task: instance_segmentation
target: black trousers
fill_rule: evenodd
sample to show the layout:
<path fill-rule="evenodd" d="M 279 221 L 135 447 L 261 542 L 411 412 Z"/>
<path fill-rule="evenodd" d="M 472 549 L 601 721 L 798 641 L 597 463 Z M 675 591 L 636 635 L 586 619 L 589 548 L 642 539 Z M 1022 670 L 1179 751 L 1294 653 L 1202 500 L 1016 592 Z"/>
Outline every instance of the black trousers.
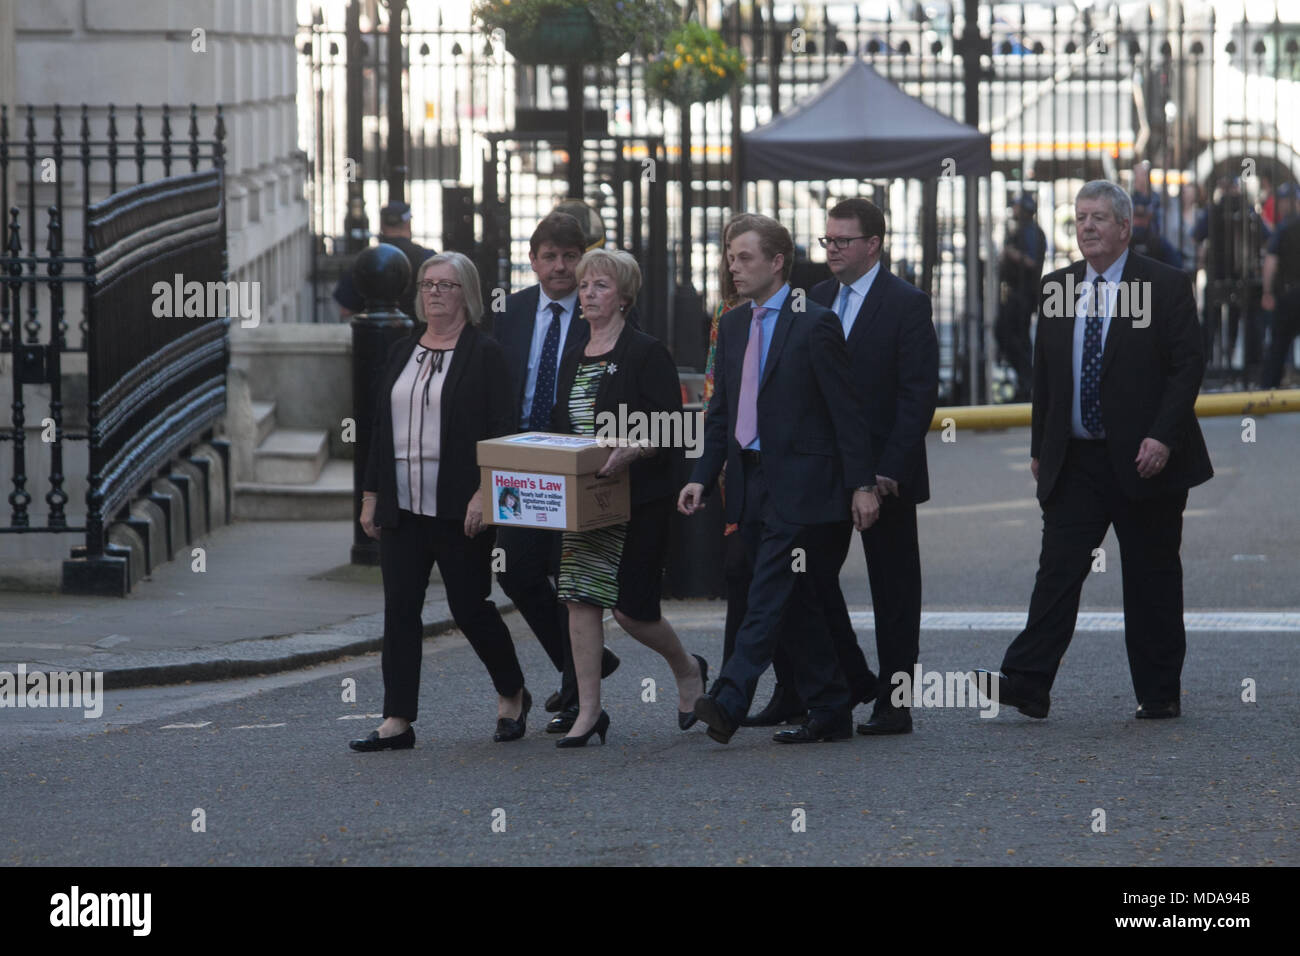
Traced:
<path fill-rule="evenodd" d="M 517 608 L 558 671 L 562 673 L 561 706 L 565 709 L 578 707 L 578 700 L 567 623 L 567 610 L 557 599 L 557 594 L 551 576 L 558 573 L 561 534 L 553 531 L 513 527 L 497 528 L 497 542 L 505 554 L 505 569 L 497 575 L 498 583 Z"/>
<path fill-rule="evenodd" d="M 1018 289 L 1011 290 L 995 321 L 995 341 L 1005 363 L 1015 370 L 1017 379 L 1017 400 L 1028 396 L 1032 379 L 1032 365 L 1031 322 L 1036 303 L 1037 288 L 1028 293 Z"/>
<path fill-rule="evenodd" d="M 1272 340 L 1261 375 L 1261 386 L 1267 390 L 1280 386 L 1288 357 L 1291 352 L 1294 340 L 1300 332 L 1300 285 L 1277 300 L 1274 314 Z"/>
<path fill-rule="evenodd" d="M 1094 550 L 1100 546 L 1110 525 L 1114 525 L 1120 548 L 1126 645 L 1134 691 L 1140 704 L 1178 700 L 1186 645 L 1180 552 L 1183 513 L 1188 493 L 1184 491 L 1141 500 L 1126 498 L 1115 477 L 1104 441 L 1071 441 L 1056 488 L 1043 504 L 1044 523 L 1039 568 L 1030 604 L 1026 629 L 1016 637 L 1005 653 L 1001 668 L 1008 676 L 1020 679 L 1031 693 L 1047 696 L 1074 633 L 1082 587 L 1092 568 Z"/>
<path fill-rule="evenodd" d="M 491 556 L 495 536 L 490 528 L 471 539 L 465 536 L 463 520 L 423 516 L 401 510 L 398 527 L 381 530 L 380 549 L 385 601 L 382 667 L 385 688 L 384 717 L 397 716 L 414 722 L 418 713 L 418 696 L 423 634 L 421 614 L 433 565 L 437 564 L 444 583 L 451 614 L 488 671 L 498 695 L 512 698 L 525 684 L 509 631 L 489 597 L 491 589 Z"/>
<path fill-rule="evenodd" d="M 753 570 L 746 612 L 735 639 L 735 646 L 712 689 L 721 708 L 736 722 L 748 712 L 758 680 L 771 664 L 782 634 L 781 623 L 789 603 L 792 615 L 807 616 L 816 603 L 814 577 L 838 574 L 839 567 L 822 547 L 824 531 L 783 521 L 777 516 L 761 463 L 745 463 L 745 498 L 740 528 Z M 809 627 L 788 647 L 794 687 L 814 715 L 834 719 L 850 710 L 848 690 L 827 627 Z M 796 548 L 802 549 L 806 570 L 797 572 Z"/>

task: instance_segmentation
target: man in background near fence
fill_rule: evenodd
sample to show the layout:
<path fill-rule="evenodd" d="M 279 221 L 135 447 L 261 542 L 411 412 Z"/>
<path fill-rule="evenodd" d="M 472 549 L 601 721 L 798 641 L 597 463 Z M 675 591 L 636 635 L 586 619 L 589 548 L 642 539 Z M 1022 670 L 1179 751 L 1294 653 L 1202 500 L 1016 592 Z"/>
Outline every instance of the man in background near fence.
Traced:
<path fill-rule="evenodd" d="M 412 240 L 411 217 L 411 206 L 405 202 L 395 201 L 382 208 L 380 215 L 380 241 L 397 247 L 405 254 L 410 264 L 410 281 L 398 299 L 399 308 L 409 316 L 415 317 L 415 278 L 422 263 L 435 254 L 433 250 L 421 246 Z M 341 275 L 333 291 L 333 297 L 338 305 L 341 319 L 346 319 L 365 310 L 365 300 L 355 286 L 351 267 Z"/>
<path fill-rule="evenodd" d="M 1272 339 L 1262 374 L 1261 387 L 1269 389 L 1280 386 L 1288 356 L 1292 351 L 1294 340 L 1300 332 L 1300 190 L 1295 183 L 1284 183 L 1276 189 L 1276 207 L 1277 225 L 1266 247 L 1263 271 L 1263 308 L 1274 313 Z"/>

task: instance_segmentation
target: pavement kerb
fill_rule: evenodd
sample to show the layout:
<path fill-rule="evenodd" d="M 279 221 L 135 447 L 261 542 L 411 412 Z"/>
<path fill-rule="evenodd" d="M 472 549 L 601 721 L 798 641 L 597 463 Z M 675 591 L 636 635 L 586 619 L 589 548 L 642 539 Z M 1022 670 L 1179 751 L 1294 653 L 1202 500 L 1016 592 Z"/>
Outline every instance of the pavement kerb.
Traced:
<path fill-rule="evenodd" d="M 248 639 L 192 652 L 156 652 L 167 655 L 187 654 L 188 660 L 132 664 L 105 668 L 102 661 L 84 661 L 75 665 L 46 668 L 28 665 L 28 674 L 40 671 L 103 670 L 103 688 L 108 690 L 243 678 L 303 668 L 330 661 L 376 652 L 382 649 L 382 636 L 357 634 L 358 629 L 382 632 L 381 612 L 356 617 L 344 622 L 307 632 Z M 425 640 L 457 629 L 454 621 L 449 616 L 424 624 L 423 631 Z M 514 604 L 507 602 L 499 605 L 498 610 L 504 615 L 514 610 Z"/>

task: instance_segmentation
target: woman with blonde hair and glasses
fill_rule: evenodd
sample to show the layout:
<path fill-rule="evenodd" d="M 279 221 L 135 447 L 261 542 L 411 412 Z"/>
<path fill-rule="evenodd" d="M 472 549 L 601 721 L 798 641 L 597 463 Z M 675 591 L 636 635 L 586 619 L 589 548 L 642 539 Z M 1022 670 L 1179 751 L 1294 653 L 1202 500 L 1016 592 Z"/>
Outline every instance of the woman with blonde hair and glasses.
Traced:
<path fill-rule="evenodd" d="M 413 747 L 423 635 L 421 612 L 433 564 L 438 563 L 452 617 L 486 667 L 498 696 L 496 742 L 522 738 L 531 702 L 508 629 L 490 598 L 494 529 L 484 525 L 476 442 L 513 432 L 516 412 L 507 389 L 500 387 L 510 376 L 499 345 L 476 327 L 483 314 L 479 277 L 469 258 L 450 251 L 425 260 L 417 275 L 417 319 L 424 323 L 392 347 L 380 381 L 365 477 L 360 523 L 366 534 L 379 540 L 384 590 L 383 678 L 385 691 L 382 726 L 349 745 L 360 752 Z"/>
<path fill-rule="evenodd" d="M 630 635 L 665 658 L 675 676 L 678 692 L 678 725 L 683 731 L 695 723 L 693 695 L 706 689 L 707 664 L 702 657 L 689 655 L 659 610 L 663 573 L 682 449 L 623 445 L 613 448 L 599 476 L 629 470 L 631 513 L 629 522 L 588 531 L 563 533 L 558 599 L 566 605 L 579 698 L 579 713 L 568 735 L 556 742 L 560 748 L 583 747 L 594 733 L 604 743 L 610 720 L 600 700 L 604 608 L 612 608 L 615 619 Z M 682 415 L 680 382 L 672 358 L 661 342 L 636 328 L 633 305 L 642 280 L 636 260 L 627 252 L 598 249 L 587 252 L 576 267 L 582 319 L 590 324 L 590 337 L 585 347 L 568 350 L 560 363 L 551 431 L 593 436 L 601 413 L 612 413 L 619 422 L 666 412 Z"/>

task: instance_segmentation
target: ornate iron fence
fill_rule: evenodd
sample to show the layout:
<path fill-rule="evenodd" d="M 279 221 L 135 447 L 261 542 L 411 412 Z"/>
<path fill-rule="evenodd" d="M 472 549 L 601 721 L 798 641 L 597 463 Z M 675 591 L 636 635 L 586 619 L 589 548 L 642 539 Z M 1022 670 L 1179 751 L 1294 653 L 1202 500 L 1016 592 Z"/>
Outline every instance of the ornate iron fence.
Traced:
<path fill-rule="evenodd" d="M 1074 191 L 1087 178 L 1108 178 L 1133 186 L 1135 164 L 1147 160 L 1160 202 L 1159 228 L 1190 262 L 1233 258 L 1231 274 L 1201 280 L 1213 384 L 1243 384 L 1253 355 L 1230 330 L 1234 321 L 1256 328 L 1260 261 L 1193 238 L 1196 217 L 1225 193 L 1240 190 L 1246 208 L 1222 234 L 1255 246 L 1264 186 L 1299 179 L 1300 22 L 1291 4 L 1274 2 L 1269 18 L 1225 22 L 1210 4 L 1163 5 L 1106 1 L 1083 11 L 1061 4 L 981 4 L 970 25 L 962 3 L 784 3 L 745 0 L 691 5 L 748 59 L 748 82 L 723 100 L 691 108 L 691 206 L 684 210 L 677 166 L 681 148 L 679 112 L 646 92 L 643 55 L 635 50 L 613 68 L 587 68 L 585 108 L 598 113 L 585 156 L 586 198 L 604 207 L 612 227 L 629 195 L 593 155 L 624 143 L 623 174 L 641 171 L 636 143 L 653 137 L 664 143 L 663 211 L 644 206 L 635 215 L 664 217 L 668 286 L 682 273 L 715 302 L 720 227 L 731 212 L 743 209 L 771 213 L 785 222 L 815 265 L 822 257 L 815 244 L 828 204 L 850 195 L 871 195 L 888 213 L 892 267 L 932 293 L 944 352 L 945 400 L 981 400 L 969 371 L 981 361 L 998 296 L 995 265 L 1010 199 L 1023 190 L 1036 195 L 1052 266 L 1076 256 L 1072 225 Z M 567 192 L 563 138 L 535 139 L 513 156 L 507 191 L 505 163 L 479 163 L 490 142 L 504 142 L 542 112 L 568 109 L 561 69 L 520 66 L 467 21 L 449 22 L 442 6 L 418 8 L 405 26 L 402 63 L 387 63 L 387 24 L 377 17 L 358 32 L 366 143 L 353 193 L 372 212 L 388 198 L 382 146 L 388 135 L 385 93 L 389 69 L 403 70 L 410 160 L 405 171 L 418 231 L 431 246 L 456 247 L 466 242 L 464 220 L 444 217 L 449 189 L 473 194 L 470 240 L 504 233 L 509 282 L 529 282 L 525 244 L 535 211 Z M 992 138 L 994 172 L 980 186 L 976 212 L 980 267 L 966 275 L 967 210 L 960 180 L 741 182 L 740 136 L 803 100 L 857 56 L 907 92 L 947 115 L 972 122 Z M 313 92 L 302 122 L 313 165 L 313 227 L 327 250 L 342 233 L 342 126 L 347 39 L 320 14 L 300 33 L 302 88 Z M 967 75 L 975 76 L 977 116 L 966 117 Z M 509 192 L 508 221 L 491 226 L 498 202 Z M 969 283 L 979 288 L 980 315 L 967 315 Z"/>
<path fill-rule="evenodd" d="M 85 533 L 85 544 L 65 566 L 65 588 L 124 593 L 123 559 L 109 555 L 105 528 L 171 456 L 209 431 L 224 411 L 227 308 L 171 309 L 172 293 L 161 311 L 159 282 L 170 290 L 175 279 L 228 293 L 223 185 L 224 125 L 220 107 L 215 110 L 215 138 L 199 139 L 197 107 L 189 107 L 189 136 L 180 140 L 172 136 L 173 107 L 149 111 L 159 122 L 160 136 L 146 136 L 143 107 L 136 107 L 135 136 L 125 141 L 118 136 L 116 107 L 107 111 L 107 136 L 92 135 L 88 109 L 82 107 L 79 137 L 65 139 L 62 107 L 43 112 L 49 135 L 38 134 L 38 112 L 27 107 L 24 137 L 11 138 L 8 114 L 0 109 L 0 177 L 7 214 L 0 258 L 0 327 L 12 390 L 8 427 L 0 428 L 0 442 L 10 442 L 8 521 L 0 533 Z M 45 524 L 33 521 L 26 389 L 34 387 L 48 393 L 47 408 L 31 416 L 49 456 Z M 87 442 L 86 492 L 83 524 L 79 505 L 69 505 L 64 442 Z M 81 256 L 65 254 L 67 196 L 81 240 Z M 37 198 L 52 200 L 45 210 L 44 255 L 40 255 Z M 67 321 L 69 290 L 79 299 L 80 322 L 71 330 Z M 123 189 L 123 166 L 134 166 L 136 184 Z M 192 172 L 173 176 L 173 167 L 187 165 Z"/>

